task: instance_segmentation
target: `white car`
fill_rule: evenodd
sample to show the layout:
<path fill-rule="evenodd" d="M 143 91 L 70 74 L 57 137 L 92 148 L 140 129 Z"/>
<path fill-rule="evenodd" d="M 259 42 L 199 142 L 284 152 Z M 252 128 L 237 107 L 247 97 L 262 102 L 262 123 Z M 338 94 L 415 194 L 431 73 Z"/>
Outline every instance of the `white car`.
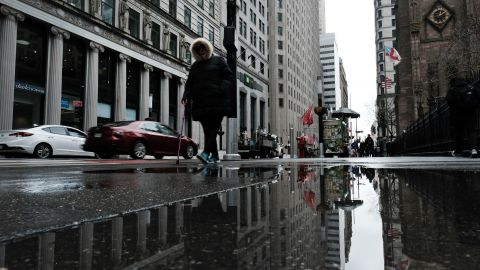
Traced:
<path fill-rule="evenodd" d="M 8 156 L 14 154 L 29 154 L 39 158 L 48 158 L 54 155 L 57 156 L 85 156 L 94 157 L 94 153 L 84 151 L 83 148 L 87 135 L 83 132 L 77 129 L 70 127 L 58 125 L 43 125 L 27 129 L 23 129 L 4 131 L 0 131 L 0 155 L 4 155 Z"/>

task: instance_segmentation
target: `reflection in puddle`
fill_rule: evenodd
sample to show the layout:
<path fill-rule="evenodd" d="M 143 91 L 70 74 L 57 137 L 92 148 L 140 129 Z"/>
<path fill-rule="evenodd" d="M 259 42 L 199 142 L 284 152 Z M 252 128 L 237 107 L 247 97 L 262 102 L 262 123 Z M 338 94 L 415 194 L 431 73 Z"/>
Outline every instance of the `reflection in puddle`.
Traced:
<path fill-rule="evenodd" d="M 235 174 L 247 184 L 238 188 L 96 222 L 89 222 L 62 230 L 47 232 L 29 237 L 0 243 L 0 267 L 11 269 L 116 269 L 120 268 L 141 269 L 405 269 L 474 269 L 480 261 L 480 205 L 477 198 L 480 188 L 478 176 L 472 173 L 401 170 L 394 171 L 345 166 L 328 169 L 318 166 L 301 166 L 276 169 L 241 168 Z M 214 179 L 229 176 L 223 169 L 190 168 L 190 173 Z M 259 177 L 270 179 L 270 183 L 249 181 Z M 146 169 L 141 173 L 155 173 Z"/>

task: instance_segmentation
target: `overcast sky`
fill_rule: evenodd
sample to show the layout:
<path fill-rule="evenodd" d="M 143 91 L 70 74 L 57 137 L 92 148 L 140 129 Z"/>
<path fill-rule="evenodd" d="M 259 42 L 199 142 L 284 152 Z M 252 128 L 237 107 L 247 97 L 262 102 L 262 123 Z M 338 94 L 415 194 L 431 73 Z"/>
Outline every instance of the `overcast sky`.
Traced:
<path fill-rule="evenodd" d="M 362 130 L 365 132 L 360 136 L 365 137 L 370 131 L 370 127 L 375 119 L 374 110 L 374 106 L 376 98 L 376 66 L 375 35 L 374 4 L 374 0 L 326 0 L 326 31 L 330 33 L 335 33 L 340 56 L 343 60 L 348 85 L 349 97 L 349 107 L 362 115 L 358 120 L 358 130 Z M 353 128 L 355 131 L 355 120 L 353 120 Z"/>

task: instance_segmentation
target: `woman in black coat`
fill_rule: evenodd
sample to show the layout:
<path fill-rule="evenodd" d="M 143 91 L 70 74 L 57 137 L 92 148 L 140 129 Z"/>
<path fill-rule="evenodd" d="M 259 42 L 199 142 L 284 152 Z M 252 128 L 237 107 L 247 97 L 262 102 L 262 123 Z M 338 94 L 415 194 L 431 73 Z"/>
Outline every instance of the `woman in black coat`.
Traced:
<path fill-rule="evenodd" d="M 218 56 L 213 56 L 213 46 L 209 41 L 203 38 L 197 38 L 191 44 L 190 49 L 193 57 L 196 61 L 192 65 L 186 84 L 185 92 L 182 99 L 182 104 L 191 106 L 193 120 L 200 121 L 204 131 L 205 142 L 203 152 L 197 156 L 202 162 L 207 163 L 218 162 L 219 158 L 216 137 L 224 116 L 226 116 L 229 110 L 229 92 L 235 78 L 223 58 Z"/>

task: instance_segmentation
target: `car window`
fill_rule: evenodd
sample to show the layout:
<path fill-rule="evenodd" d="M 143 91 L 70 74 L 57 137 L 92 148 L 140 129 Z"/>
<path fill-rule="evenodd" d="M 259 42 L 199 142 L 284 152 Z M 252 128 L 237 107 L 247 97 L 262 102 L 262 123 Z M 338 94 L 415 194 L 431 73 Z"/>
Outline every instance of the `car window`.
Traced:
<path fill-rule="evenodd" d="M 161 125 L 159 125 L 160 131 L 163 134 L 167 135 L 176 136 L 177 134 L 176 132 L 167 126 Z"/>
<path fill-rule="evenodd" d="M 144 131 L 155 132 L 159 132 L 159 130 L 157 124 L 158 123 L 150 122 L 146 122 L 142 124 L 141 129 L 146 130 Z"/>
<path fill-rule="evenodd" d="M 50 127 L 49 130 L 50 128 L 50 133 L 61 135 L 68 135 L 66 129 L 63 127 Z"/>
<path fill-rule="evenodd" d="M 82 138 L 86 138 L 86 135 L 81 132 L 71 128 L 67 128 L 68 132 L 70 136 Z"/>
<path fill-rule="evenodd" d="M 48 127 L 44 127 L 46 128 L 42 128 L 43 131 L 51 133 L 50 128 Z"/>

